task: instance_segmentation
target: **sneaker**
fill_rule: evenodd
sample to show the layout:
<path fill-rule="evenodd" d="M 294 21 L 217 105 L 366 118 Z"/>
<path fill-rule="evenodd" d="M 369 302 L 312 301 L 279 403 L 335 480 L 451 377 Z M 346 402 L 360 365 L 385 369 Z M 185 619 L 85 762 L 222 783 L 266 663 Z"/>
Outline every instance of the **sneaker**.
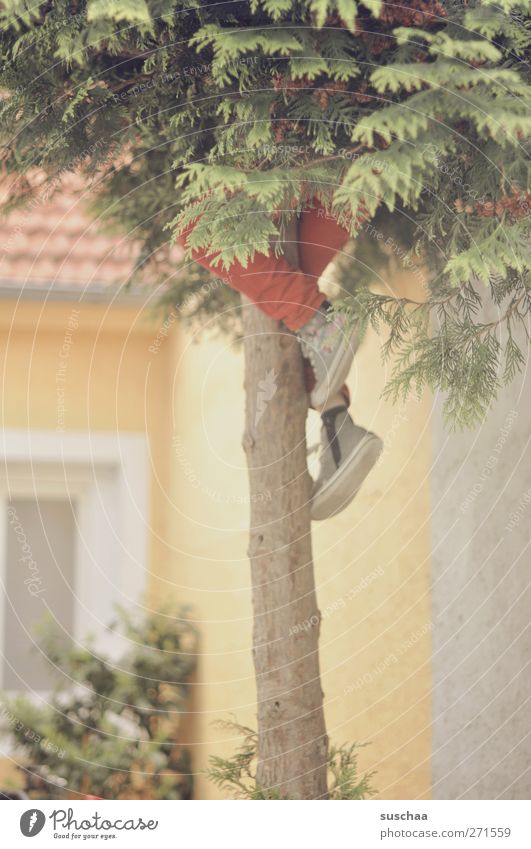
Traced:
<path fill-rule="evenodd" d="M 383 448 L 383 442 L 379 437 L 361 427 L 355 425 L 345 406 L 338 406 L 330 409 L 322 414 L 320 473 L 314 484 L 311 512 L 311 520 L 322 520 L 335 515 L 348 506 L 359 490 L 363 482 L 376 462 Z"/>
<path fill-rule="evenodd" d="M 326 301 L 305 325 L 297 331 L 303 356 L 310 362 L 315 380 L 314 386 L 310 393 L 310 403 L 313 408 L 320 409 L 333 394 L 340 389 L 349 372 L 357 345 L 356 332 L 349 326 L 350 320 L 346 315 L 338 314 L 331 318 L 329 314 L 330 304 Z"/>

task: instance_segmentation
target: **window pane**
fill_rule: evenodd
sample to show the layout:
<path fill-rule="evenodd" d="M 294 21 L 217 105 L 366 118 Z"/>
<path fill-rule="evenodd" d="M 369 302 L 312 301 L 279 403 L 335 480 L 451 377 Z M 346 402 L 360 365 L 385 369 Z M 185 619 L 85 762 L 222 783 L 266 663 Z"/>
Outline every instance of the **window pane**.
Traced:
<path fill-rule="evenodd" d="M 17 690 L 30 689 L 37 690 L 49 688 L 53 681 L 49 666 L 35 644 L 34 626 L 48 611 L 66 631 L 65 640 L 72 634 L 74 605 L 75 545 L 75 506 L 67 499 L 14 499 L 8 505 L 6 539 L 6 596 L 4 602 L 4 639 L 3 688 Z"/>

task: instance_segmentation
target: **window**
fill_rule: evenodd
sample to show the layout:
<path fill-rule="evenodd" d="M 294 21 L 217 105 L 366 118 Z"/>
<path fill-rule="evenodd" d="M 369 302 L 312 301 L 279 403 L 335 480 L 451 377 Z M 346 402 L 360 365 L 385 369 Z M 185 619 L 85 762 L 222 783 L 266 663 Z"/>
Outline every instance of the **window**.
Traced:
<path fill-rule="evenodd" d="M 49 665 L 36 645 L 35 626 L 45 617 L 54 621 L 55 627 L 63 640 L 83 643 L 89 634 L 93 637 L 95 649 L 111 655 L 120 650 L 120 638 L 108 629 L 118 603 L 129 608 L 139 602 L 146 583 L 147 513 L 147 448 L 145 435 L 68 434 L 40 431 L 3 431 L 3 461 L 0 474 L 0 576 L 4 591 L 0 605 L 0 689 L 45 692 L 53 682 Z"/>
<path fill-rule="evenodd" d="M 24 499 L 11 500 L 7 507 L 5 612 L 3 641 L 4 647 L 3 686 L 9 690 L 31 689 L 42 690 L 48 689 L 52 683 L 48 665 L 34 644 L 35 628 L 45 611 L 60 628 L 65 641 L 70 641 L 74 626 L 75 528 L 75 505 L 64 499 Z"/>

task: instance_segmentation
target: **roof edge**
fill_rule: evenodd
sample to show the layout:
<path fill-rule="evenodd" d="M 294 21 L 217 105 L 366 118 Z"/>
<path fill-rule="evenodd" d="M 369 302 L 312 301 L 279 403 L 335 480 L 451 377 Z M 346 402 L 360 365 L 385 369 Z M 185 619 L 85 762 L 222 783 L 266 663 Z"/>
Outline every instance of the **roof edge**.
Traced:
<path fill-rule="evenodd" d="M 111 302 L 137 304 L 146 302 L 147 288 L 143 290 L 127 289 L 123 286 L 115 286 L 107 284 L 90 284 L 84 287 L 74 283 L 68 283 L 54 284 L 50 281 L 43 281 L 40 285 L 33 282 L 21 285 L 18 281 L 0 280 L 0 299 L 6 300 L 10 299 L 40 301 L 46 300 L 87 303 L 106 303 Z"/>

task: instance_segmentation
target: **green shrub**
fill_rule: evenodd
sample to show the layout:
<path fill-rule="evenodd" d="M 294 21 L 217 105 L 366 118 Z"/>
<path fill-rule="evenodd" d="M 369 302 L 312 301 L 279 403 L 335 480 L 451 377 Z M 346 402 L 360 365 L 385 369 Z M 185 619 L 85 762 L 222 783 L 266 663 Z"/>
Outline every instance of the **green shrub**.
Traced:
<path fill-rule="evenodd" d="M 42 646 L 53 667 L 57 685 L 47 705 L 39 705 L 26 696 L 5 699 L 0 714 L 0 723 L 6 728 L 20 755 L 19 762 L 24 782 L 24 790 L 30 798 L 59 799 L 90 795 L 113 799 L 189 799 L 192 793 L 192 775 L 189 753 L 179 741 L 183 713 L 186 709 L 197 650 L 197 634 L 188 621 L 162 612 L 151 614 L 141 621 L 135 621 L 121 610 L 116 625 L 127 639 L 128 647 L 118 661 L 103 657 L 90 647 L 68 647 L 51 631 L 45 632 L 41 640 Z"/>

